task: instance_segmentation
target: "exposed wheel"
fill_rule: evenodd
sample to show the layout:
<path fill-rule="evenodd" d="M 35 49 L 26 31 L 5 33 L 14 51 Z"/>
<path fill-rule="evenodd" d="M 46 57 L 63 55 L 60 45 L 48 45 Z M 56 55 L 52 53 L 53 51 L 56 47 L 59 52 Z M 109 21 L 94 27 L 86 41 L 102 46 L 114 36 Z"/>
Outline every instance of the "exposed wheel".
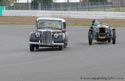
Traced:
<path fill-rule="evenodd" d="M 35 47 L 34 45 L 30 44 L 30 51 L 33 52 Z"/>
<path fill-rule="evenodd" d="M 89 45 L 92 45 L 92 31 L 89 30 L 88 33 L 88 39 Z"/>
<path fill-rule="evenodd" d="M 60 46 L 58 47 L 60 51 L 61 50 L 63 49 L 63 46 Z"/>
<path fill-rule="evenodd" d="M 112 44 L 115 44 L 116 42 L 116 34 L 115 30 L 112 30 Z"/>
<path fill-rule="evenodd" d="M 109 44 L 111 42 L 111 38 L 109 38 L 108 41 Z"/>

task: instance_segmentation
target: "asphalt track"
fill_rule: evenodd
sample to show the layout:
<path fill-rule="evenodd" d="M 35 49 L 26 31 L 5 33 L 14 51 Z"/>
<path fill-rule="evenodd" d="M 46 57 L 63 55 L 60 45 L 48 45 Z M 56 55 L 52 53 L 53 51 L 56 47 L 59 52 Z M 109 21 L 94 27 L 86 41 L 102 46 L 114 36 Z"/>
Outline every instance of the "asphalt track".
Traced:
<path fill-rule="evenodd" d="M 125 79 L 125 32 L 125 28 L 116 28 L 117 30 L 117 42 L 115 45 L 106 43 L 96 43 L 96 40 L 92 46 L 88 45 L 87 33 L 88 29 L 87 27 L 68 27 L 69 39 L 69 44 L 68 48 L 64 49 L 63 51 L 59 51 L 55 49 L 47 48 L 42 48 L 39 50 L 34 52 L 30 52 L 29 49 L 28 41 L 29 35 L 30 32 L 36 28 L 32 26 L 22 26 L 4 25 L 0 25 L 0 81 L 97 81 L 95 80 L 102 81 L 109 81 L 107 80 L 114 81 L 124 81 Z"/>

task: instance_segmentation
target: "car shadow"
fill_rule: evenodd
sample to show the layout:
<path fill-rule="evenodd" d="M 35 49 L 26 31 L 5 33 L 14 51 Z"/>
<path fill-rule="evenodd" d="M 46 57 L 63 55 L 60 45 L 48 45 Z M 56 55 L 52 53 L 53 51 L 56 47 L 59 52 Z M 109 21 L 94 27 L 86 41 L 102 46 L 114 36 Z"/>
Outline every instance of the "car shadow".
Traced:
<path fill-rule="evenodd" d="M 104 42 L 93 42 L 92 46 L 93 45 L 112 45 L 112 43 Z"/>
<path fill-rule="evenodd" d="M 67 48 L 63 48 L 62 50 L 59 50 L 59 49 L 55 47 L 56 48 L 49 47 L 43 48 L 45 47 L 40 47 L 39 49 L 34 51 L 35 52 L 40 52 L 45 51 L 43 52 L 54 51 L 62 51 L 66 49 Z"/>

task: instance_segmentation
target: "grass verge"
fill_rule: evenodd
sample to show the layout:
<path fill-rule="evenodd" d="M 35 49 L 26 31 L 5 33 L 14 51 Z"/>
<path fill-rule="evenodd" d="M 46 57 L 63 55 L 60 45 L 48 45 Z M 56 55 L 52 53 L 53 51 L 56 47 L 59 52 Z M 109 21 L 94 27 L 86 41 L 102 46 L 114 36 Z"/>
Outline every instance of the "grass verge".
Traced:
<path fill-rule="evenodd" d="M 37 17 L 21 17 L 14 16 L 10 17 L 0 17 L 0 25 L 35 25 L 35 20 L 36 22 Z M 64 18 L 66 21 L 68 26 L 91 26 L 91 23 L 92 19 L 78 18 Z M 98 21 L 102 22 L 107 23 L 112 27 L 125 27 L 125 19 L 98 19 Z"/>

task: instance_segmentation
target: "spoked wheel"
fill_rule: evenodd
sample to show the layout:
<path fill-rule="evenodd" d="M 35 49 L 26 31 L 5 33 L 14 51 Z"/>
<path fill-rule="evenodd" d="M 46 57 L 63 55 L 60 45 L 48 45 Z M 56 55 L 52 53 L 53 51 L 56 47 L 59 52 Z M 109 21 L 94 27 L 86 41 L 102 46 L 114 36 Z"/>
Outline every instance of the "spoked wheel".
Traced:
<path fill-rule="evenodd" d="M 112 44 L 116 44 L 116 31 L 114 30 L 112 30 L 112 36 L 113 34 L 112 39 Z"/>
<path fill-rule="evenodd" d="M 89 30 L 88 33 L 88 39 L 89 45 L 92 45 L 92 39 L 93 41 L 92 37 L 93 39 L 92 35 L 92 31 Z"/>

